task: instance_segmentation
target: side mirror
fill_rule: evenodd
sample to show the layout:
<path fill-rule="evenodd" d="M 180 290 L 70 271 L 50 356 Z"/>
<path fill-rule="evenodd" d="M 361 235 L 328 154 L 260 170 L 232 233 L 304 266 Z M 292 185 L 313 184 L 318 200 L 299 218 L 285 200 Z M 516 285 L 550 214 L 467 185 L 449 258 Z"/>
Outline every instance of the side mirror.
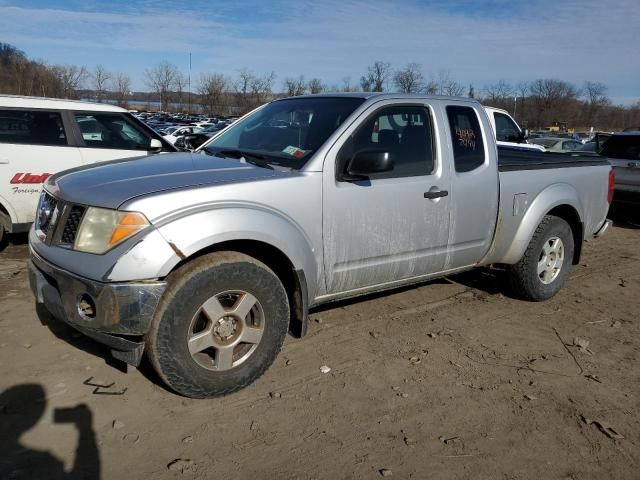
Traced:
<path fill-rule="evenodd" d="M 159 139 L 153 138 L 150 142 L 148 149 L 149 152 L 156 153 L 161 152 L 163 147 L 162 143 Z"/>
<path fill-rule="evenodd" d="M 394 166 L 394 162 L 389 152 L 380 150 L 361 150 L 355 154 L 347 164 L 346 169 L 346 175 L 342 176 L 346 180 L 353 180 L 366 178 L 373 174 L 385 172 L 393 170 Z"/>

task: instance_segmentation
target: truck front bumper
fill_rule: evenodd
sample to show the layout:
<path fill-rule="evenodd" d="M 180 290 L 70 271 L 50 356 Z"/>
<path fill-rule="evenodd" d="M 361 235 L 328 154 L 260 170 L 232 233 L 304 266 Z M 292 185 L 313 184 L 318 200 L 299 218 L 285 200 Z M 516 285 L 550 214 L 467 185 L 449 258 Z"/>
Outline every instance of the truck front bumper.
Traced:
<path fill-rule="evenodd" d="M 144 342 L 124 337 L 131 336 L 141 337 L 147 333 L 161 297 L 166 287 L 166 282 L 156 281 L 143 282 L 103 283 L 80 277 L 53 265 L 42 258 L 32 250 L 29 264 L 30 285 L 38 303 L 42 304 L 53 317 L 68 324 L 88 336 L 110 347 L 114 356 L 132 365 L 138 365 L 144 348 Z"/>

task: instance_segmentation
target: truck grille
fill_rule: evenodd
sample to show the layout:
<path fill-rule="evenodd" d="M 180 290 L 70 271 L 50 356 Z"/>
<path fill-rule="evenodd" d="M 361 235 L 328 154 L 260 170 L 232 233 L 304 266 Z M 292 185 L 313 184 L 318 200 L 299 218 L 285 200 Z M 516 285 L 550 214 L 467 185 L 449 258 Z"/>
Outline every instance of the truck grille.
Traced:
<path fill-rule="evenodd" d="M 82 219 L 85 211 L 85 207 L 76 205 L 73 205 L 70 209 L 63 231 L 61 239 L 61 242 L 65 244 L 73 245 Z"/>
<path fill-rule="evenodd" d="M 45 191 L 41 196 L 35 220 L 37 234 L 43 242 L 50 244 L 55 243 L 64 246 L 70 247 L 74 244 L 86 207 L 81 205 L 69 204 L 57 199 Z"/>
<path fill-rule="evenodd" d="M 46 192 L 43 192 L 39 204 L 36 219 L 36 228 L 41 231 L 45 238 L 48 238 L 54 230 L 58 214 L 58 201 L 52 196 Z"/>

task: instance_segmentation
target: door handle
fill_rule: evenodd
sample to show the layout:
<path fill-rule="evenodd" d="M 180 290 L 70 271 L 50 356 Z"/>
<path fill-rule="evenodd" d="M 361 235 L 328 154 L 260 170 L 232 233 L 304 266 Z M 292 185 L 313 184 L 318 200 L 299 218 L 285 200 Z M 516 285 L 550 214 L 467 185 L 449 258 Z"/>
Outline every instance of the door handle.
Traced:
<path fill-rule="evenodd" d="M 448 196 L 449 192 L 446 190 L 440 190 L 438 191 L 433 191 L 425 192 L 424 194 L 424 198 L 429 199 L 434 199 L 443 197 Z"/>
<path fill-rule="evenodd" d="M 9 160 L 4 158 L 0 158 L 0 164 L 9 164 Z"/>

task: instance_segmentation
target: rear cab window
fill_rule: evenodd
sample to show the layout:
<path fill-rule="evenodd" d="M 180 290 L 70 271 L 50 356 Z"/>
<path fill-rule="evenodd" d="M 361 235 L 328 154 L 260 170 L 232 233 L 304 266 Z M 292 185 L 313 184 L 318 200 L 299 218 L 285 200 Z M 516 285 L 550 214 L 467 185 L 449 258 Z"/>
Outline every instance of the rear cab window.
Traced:
<path fill-rule="evenodd" d="M 21 144 L 55 146 L 66 146 L 68 143 L 60 112 L 35 110 L 0 110 L 0 143 Z"/>
<path fill-rule="evenodd" d="M 485 152 L 483 138 L 478 117 L 476 111 L 470 107 L 450 105 L 446 107 L 453 147 L 455 171 L 459 173 L 468 172 L 477 169 L 485 163 Z"/>

